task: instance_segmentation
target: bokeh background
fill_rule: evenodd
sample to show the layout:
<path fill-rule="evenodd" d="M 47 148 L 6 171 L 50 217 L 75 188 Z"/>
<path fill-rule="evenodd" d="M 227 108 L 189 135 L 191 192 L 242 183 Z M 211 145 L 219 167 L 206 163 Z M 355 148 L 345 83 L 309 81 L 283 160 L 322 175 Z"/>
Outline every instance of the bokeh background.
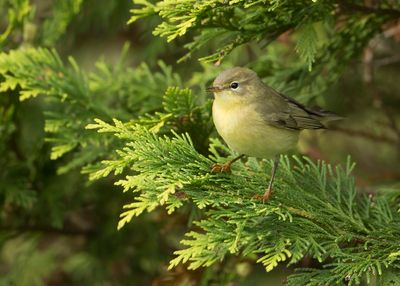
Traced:
<path fill-rule="evenodd" d="M 51 106 L 40 96 L 24 101 L 18 99 L 18 90 L 0 89 L 0 285 L 248 285 L 283 285 L 285 278 L 291 270 L 281 267 L 268 274 L 251 259 L 239 261 L 237 257 L 231 257 L 222 263 L 209 268 L 189 272 L 183 265 L 167 272 L 168 263 L 173 257 L 173 251 L 180 248 L 179 242 L 192 220 L 197 217 L 196 211 L 185 209 L 168 216 L 163 208 L 136 218 L 121 230 L 116 230 L 122 206 L 129 197 L 113 184 L 115 177 L 88 183 L 87 174 L 83 174 L 79 165 L 60 173 L 58 169 L 72 159 L 68 155 L 55 160 L 50 159 L 51 145 L 44 130 L 46 111 L 63 112 L 63 105 Z M 183 46 L 186 36 L 172 42 L 152 35 L 152 31 L 160 20 L 156 18 L 149 18 L 127 25 L 133 3 L 126 1 L 85 0 L 73 1 L 48 1 L 0 0 L 0 49 L 2 53 L 25 47 L 48 47 L 56 50 L 65 62 L 71 55 L 84 72 L 88 74 L 96 69 L 95 63 L 101 58 L 107 66 L 125 65 L 134 69 L 145 62 L 150 72 L 160 72 L 160 60 L 182 78 L 182 86 L 193 88 L 201 101 L 208 98 L 204 88 L 223 68 L 239 65 L 253 67 L 276 89 L 286 91 L 285 86 L 271 78 L 271 60 L 280 67 L 299 58 L 294 48 L 296 35 L 287 32 L 266 48 L 254 43 L 238 48 L 219 65 L 200 63 L 195 56 L 181 63 L 176 61 L 187 53 Z M 400 188 L 400 23 L 389 27 L 371 41 L 359 57 L 355 59 L 339 79 L 312 103 L 333 111 L 345 118 L 328 130 L 303 133 L 297 152 L 336 164 L 343 163 L 349 155 L 357 165 L 354 174 L 360 192 L 375 193 L 379 191 L 389 192 Z M 120 91 L 135 97 L 140 88 L 129 88 L 122 83 L 104 96 L 110 99 L 117 98 Z M 126 119 L 130 109 L 142 108 L 127 106 L 120 116 Z M 295 91 L 286 90 L 288 94 L 302 101 Z M 121 61 L 121 52 L 128 43 L 129 47 Z M 316 262 L 305 259 L 301 263 L 308 266 Z M 205 50 L 215 49 L 211 44 Z M 132 111 L 132 118 L 138 116 Z M 214 130 L 212 137 L 218 137 Z M 118 118 L 118 110 L 113 115 Z"/>

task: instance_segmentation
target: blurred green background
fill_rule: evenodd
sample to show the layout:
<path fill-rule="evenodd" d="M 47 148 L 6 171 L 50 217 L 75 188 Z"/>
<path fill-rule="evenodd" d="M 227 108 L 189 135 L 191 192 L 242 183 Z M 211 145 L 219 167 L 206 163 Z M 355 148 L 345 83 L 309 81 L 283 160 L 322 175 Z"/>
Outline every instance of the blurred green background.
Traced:
<path fill-rule="evenodd" d="M 62 113 L 66 108 L 62 105 L 51 105 L 40 96 L 24 101 L 18 99 L 18 90 L 0 89 L 0 285 L 272 285 L 282 285 L 289 271 L 282 267 L 268 273 L 252 259 L 242 261 L 234 257 L 206 269 L 188 271 L 182 266 L 167 272 L 168 263 L 173 257 L 173 251 L 179 248 L 179 242 L 191 221 L 198 216 L 194 210 L 184 209 L 168 216 L 163 208 L 136 218 L 120 231 L 116 229 L 122 206 L 129 197 L 113 184 L 115 177 L 88 183 L 87 174 L 82 174 L 80 166 L 70 168 L 61 174 L 57 170 L 72 159 L 69 155 L 56 160 L 49 159 L 52 143 L 48 141 L 44 129 L 46 112 L 52 111 Z M 53 47 L 65 62 L 71 55 L 87 75 L 96 69 L 95 64 L 101 58 L 110 67 L 120 64 L 122 47 L 128 42 L 130 46 L 123 59 L 123 65 L 134 69 L 145 62 L 151 72 L 161 72 L 159 60 L 172 67 L 173 72 L 181 76 L 184 87 L 192 87 L 203 101 L 207 97 L 204 88 L 225 66 L 248 65 L 256 69 L 275 89 L 285 89 L 269 75 L 269 59 L 283 66 L 288 62 L 297 59 L 292 35 L 284 35 L 265 49 L 254 43 L 238 48 L 226 58 L 221 66 L 199 63 L 195 56 L 180 64 L 176 61 L 185 54 L 184 37 L 168 44 L 164 38 L 152 36 L 152 30 L 160 21 L 156 18 L 150 18 L 128 25 L 132 3 L 128 1 L 83 0 L 67 1 L 48 1 L 0 0 L 0 50 L 6 52 L 23 47 Z M 360 191 L 371 193 L 381 190 L 389 191 L 400 187 L 400 24 L 390 27 L 371 41 L 360 58 L 355 59 L 339 79 L 314 103 L 346 117 L 329 131 L 305 132 L 299 144 L 299 151 L 315 159 L 323 159 L 335 164 L 344 162 L 348 154 L 357 164 L 354 174 Z M 124 86 L 123 82 L 116 88 L 107 90 L 104 96 L 111 100 L 118 97 L 119 89 L 134 98 L 141 88 Z M 115 117 L 129 120 L 130 105 L 111 112 Z M 313 265 L 314 261 L 303 260 L 305 266 Z M 295 91 L 288 91 L 288 95 L 296 97 Z"/>

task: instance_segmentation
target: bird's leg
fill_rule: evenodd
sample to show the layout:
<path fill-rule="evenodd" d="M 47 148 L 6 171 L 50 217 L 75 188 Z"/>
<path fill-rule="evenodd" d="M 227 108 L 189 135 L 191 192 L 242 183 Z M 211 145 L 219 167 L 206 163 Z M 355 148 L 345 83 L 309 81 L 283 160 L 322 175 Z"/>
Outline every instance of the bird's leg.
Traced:
<path fill-rule="evenodd" d="M 274 162 L 271 176 L 270 181 L 268 187 L 266 191 L 262 197 L 262 201 L 264 202 L 268 200 L 272 194 L 273 184 L 277 168 L 278 168 L 279 164 L 279 155 L 277 155 L 274 160 Z"/>
<path fill-rule="evenodd" d="M 224 172 L 230 172 L 231 170 L 231 165 L 235 162 L 245 156 L 243 154 L 223 164 L 219 164 L 217 163 L 212 165 L 211 168 L 211 172 L 215 173 Z"/>
<path fill-rule="evenodd" d="M 271 176 L 268 187 L 265 193 L 261 196 L 262 195 L 257 195 L 253 197 L 254 199 L 262 201 L 263 203 L 267 201 L 271 196 L 272 195 L 273 183 L 275 177 L 276 171 L 278 167 L 279 163 L 279 155 L 277 155 L 274 160 L 274 162 Z"/>

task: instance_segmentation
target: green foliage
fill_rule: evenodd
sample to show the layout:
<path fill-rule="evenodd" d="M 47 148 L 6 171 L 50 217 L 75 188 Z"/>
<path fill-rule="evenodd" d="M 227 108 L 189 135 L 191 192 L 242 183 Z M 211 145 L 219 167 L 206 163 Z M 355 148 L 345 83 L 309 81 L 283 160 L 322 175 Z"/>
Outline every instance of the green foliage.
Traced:
<path fill-rule="evenodd" d="M 298 36 L 299 40 L 297 41 L 296 50 L 300 55 L 303 59 L 304 58 L 308 65 L 309 71 L 313 70 L 312 69 L 312 64 L 315 60 L 315 57 L 317 53 L 318 49 L 318 36 L 312 23 L 308 23 L 310 24 L 306 24 L 302 27 L 301 31 Z"/>
<path fill-rule="evenodd" d="M 345 15 L 345 21 L 354 21 L 365 22 L 372 16 L 379 21 L 387 21 L 397 17 L 399 13 L 389 14 L 380 13 L 379 9 L 365 9 L 361 6 L 340 1 L 245 1 L 159 1 L 155 4 L 141 0 L 132 2 L 140 6 L 131 10 L 132 16 L 129 23 L 135 22 L 139 19 L 153 15 L 159 15 L 164 21 L 154 30 L 154 34 L 164 37 L 171 41 L 192 31 L 200 31 L 194 41 L 186 46 L 191 51 L 204 46 L 212 40 L 219 39 L 217 52 L 202 59 L 208 61 L 220 61 L 235 48 L 246 43 L 253 41 L 269 43 L 284 32 L 299 28 L 305 30 L 300 35 L 297 46 L 301 56 L 310 64 L 316 52 L 315 42 L 317 37 L 310 24 L 322 21 L 328 26 L 331 33 L 335 32 L 334 21 L 343 21 L 342 16 Z M 349 10 L 355 10 L 354 14 L 348 14 Z M 348 49 L 352 49 L 352 45 L 348 45 Z M 318 49 L 323 52 L 325 47 Z"/>
<path fill-rule="evenodd" d="M 348 3 L 344 1 L 186 1 L 159 1 L 155 4 L 145 1 L 133 1 L 137 7 L 131 10 L 132 15 L 130 23 L 149 16 L 157 15 L 163 20 L 154 30 L 152 34 L 167 38 L 168 42 L 185 35 L 194 35 L 193 40 L 185 45 L 188 52 L 181 60 L 189 59 L 197 51 L 208 51 L 210 46 L 216 51 L 210 55 L 200 58 L 201 61 L 219 63 L 237 47 L 245 46 L 237 52 L 244 55 L 250 44 L 255 42 L 266 48 L 280 37 L 290 33 L 294 33 L 296 42 L 293 49 L 297 51 L 303 61 L 294 60 L 295 64 L 287 68 L 288 62 L 284 61 L 284 67 L 280 66 L 276 67 L 280 57 L 287 58 L 287 54 L 283 54 L 278 57 L 273 57 L 271 65 L 264 63 L 270 59 L 260 58 L 257 62 L 263 64 L 256 68 L 260 74 L 271 75 L 270 82 L 277 86 L 281 86 L 286 93 L 296 95 L 305 101 L 313 100 L 319 94 L 326 91 L 342 74 L 351 61 L 358 56 L 367 44 L 381 29 L 382 25 L 396 19 L 400 14 L 399 10 L 392 9 L 385 13 L 388 4 L 382 3 L 382 7 L 372 8 L 366 8 L 359 3 Z M 268 57 L 268 50 L 259 57 Z"/>
<path fill-rule="evenodd" d="M 326 264 L 326 269 L 295 274 L 289 281 L 289 285 L 310 285 L 333 284 L 345 280 L 351 285 L 358 285 L 364 275 L 369 282 L 373 276 L 380 277 L 385 269 L 396 270 L 400 265 L 398 239 L 400 235 L 399 214 L 391 210 L 384 199 L 357 195 L 351 171 L 355 166 L 349 161 L 344 169 L 320 162 L 314 163 L 309 159 L 282 157 L 274 197 L 267 205 L 253 198 L 266 186 L 272 162 L 251 160 L 236 167 L 232 175 L 210 174 L 211 160 L 199 154 L 188 136 L 175 134 L 172 138 L 159 136 L 140 126 L 127 127 L 117 120 L 113 126 L 98 120 L 97 124 L 88 126 L 103 132 L 111 132 L 128 142 L 118 151 L 119 159 L 115 161 L 104 161 L 105 168 L 93 177 L 106 176 L 111 172 L 121 173 L 122 168 L 129 168 L 133 174 L 115 183 L 124 187 L 124 192 L 138 193 L 132 203 L 125 205 L 118 227 L 122 227 L 134 217 L 164 204 L 169 214 L 191 201 L 200 209 L 206 209 L 205 218 L 195 222 L 196 230 L 189 231 L 181 242 L 187 248 L 174 252 L 178 256 L 170 262 L 170 268 L 189 261 L 189 269 L 195 269 L 201 266 L 209 266 L 231 254 L 246 256 L 261 255 L 257 262 L 263 264 L 267 271 L 271 271 L 280 262 L 287 261 L 289 265 L 296 263 L 306 255 Z M 216 160 L 222 159 L 216 151 L 221 144 L 216 141 L 210 147 Z"/>
<path fill-rule="evenodd" d="M 397 113 L 385 108 L 388 102 L 395 112 L 397 107 L 396 86 L 379 87 L 372 82 L 362 83 L 357 64 L 366 48 L 395 61 L 398 43 L 387 39 L 392 31 L 381 34 L 382 30 L 391 28 L 400 16 L 400 5 L 395 1 L 333 1 L 242 0 L 164 1 L 135 0 L 129 13 L 128 2 L 79 0 L 61 1 L 0 0 L 0 285 L 102 285 L 161 284 L 171 281 L 171 285 L 225 285 L 246 279 L 246 265 L 261 264 L 266 272 L 273 272 L 279 267 L 290 267 L 296 269 L 287 279 L 287 285 L 399 285 L 400 251 L 400 190 L 395 172 L 389 176 L 392 182 L 374 181 L 358 171 L 369 164 L 375 166 L 368 174 L 375 174 L 378 164 L 370 154 L 392 154 L 380 145 L 368 153 L 363 145 L 351 145 L 360 135 L 374 140 L 379 139 L 397 149 L 400 136 Z M 360 132 L 346 130 L 352 140 L 342 143 L 350 146 L 345 153 L 359 150 L 363 157 L 357 161 L 358 167 L 349 159 L 337 165 L 299 155 L 281 156 L 272 199 L 265 203 L 256 199 L 267 187 L 273 161 L 250 158 L 235 163 L 231 174 L 209 172 L 213 162 L 221 163 L 237 156 L 215 136 L 210 107 L 213 101 L 207 97 L 204 89 L 222 69 L 235 65 L 251 66 L 271 86 L 308 104 L 321 104 L 328 107 L 329 102 L 339 98 L 350 112 L 349 125 L 356 124 L 355 116 L 374 106 L 384 114 L 374 126 L 365 124 Z M 307 149 L 311 157 L 329 158 L 323 148 L 314 146 Z M 389 131 L 389 138 L 367 133 L 370 129 L 382 129 L 385 124 Z M 379 65 L 368 62 L 366 56 L 361 71 L 373 73 Z M 119 53 L 109 46 L 117 41 L 118 50 L 124 41 L 133 41 L 132 49 L 127 42 Z M 333 95 L 327 91 L 338 87 L 338 82 L 344 85 L 345 92 Z M 345 74 L 350 72 L 354 88 L 349 88 Z M 150 38 L 143 34 L 151 30 L 158 37 Z M 334 145 L 333 141 L 325 144 L 328 149 Z M 254 285 L 250 279 L 242 285 Z"/>
<path fill-rule="evenodd" d="M 79 0 L 65 1 L 59 0 L 54 2 L 54 6 L 51 17 L 47 18 L 44 22 L 42 26 L 40 38 L 40 42 L 45 46 L 53 46 L 57 41 L 65 32 L 69 24 L 80 11 L 83 0 Z"/>
<path fill-rule="evenodd" d="M 3 19 L 5 18 L 7 22 L 6 26 L 4 30 L 0 35 L 0 48 L 4 47 L 6 43 L 15 31 L 19 30 L 20 34 L 22 31 L 23 25 L 29 18 L 31 10 L 31 6 L 28 0 L 2 0 L 0 3 L 0 15 Z M 5 9 L 6 6 L 9 9 Z"/>
<path fill-rule="evenodd" d="M 21 101 L 40 95 L 46 95 L 46 99 L 53 110 L 46 113 L 45 130 L 50 136 L 46 139 L 53 144 L 51 155 L 51 159 L 57 159 L 74 150 L 78 150 L 65 166 L 59 169 L 59 173 L 64 173 L 72 168 L 80 167 L 108 153 L 107 145 L 111 147 L 112 143 L 112 138 L 106 142 L 99 142 L 95 140 L 91 132 L 81 132 L 91 119 L 99 116 L 104 119 L 109 119 L 117 114 L 121 118 L 127 118 L 147 112 L 157 110 L 161 105 L 161 98 L 149 97 L 154 94 L 160 94 L 167 86 L 180 84 L 180 78 L 160 61 L 161 73 L 152 73 L 145 64 L 136 69 L 124 67 L 122 56 L 120 63 L 112 68 L 102 61 L 96 63 L 97 71 L 88 74 L 81 70 L 73 58 L 69 58 L 68 64 L 64 64 L 55 51 L 41 48 L 37 49 L 27 48 L 0 54 L 0 74 L 4 75 L 4 80 L 0 85 L 0 91 L 14 90 L 18 89 L 19 97 Z M 115 98 L 110 98 L 105 94 L 114 94 L 120 107 L 114 104 Z M 108 110 L 110 105 L 115 105 L 111 115 Z M 129 81 L 131 88 L 127 90 L 123 88 Z M 60 113 L 61 108 L 65 110 Z"/>
<path fill-rule="evenodd" d="M 195 100 L 190 89 L 180 89 L 175 87 L 167 89 L 163 98 L 163 110 L 151 116 L 139 117 L 136 123 L 129 122 L 125 124 L 118 120 L 114 119 L 115 126 L 110 125 L 100 119 L 96 119 L 96 124 L 90 124 L 85 127 L 88 129 L 97 129 L 102 133 L 114 133 L 119 139 L 127 140 L 132 144 L 136 141 L 131 132 L 140 126 L 145 126 L 153 132 L 162 133 L 174 133 L 174 129 L 181 132 L 191 132 L 197 139 L 198 145 L 197 147 L 201 150 L 207 142 L 210 131 L 210 121 L 209 102 L 205 103 L 202 107 L 194 104 Z M 103 169 L 103 166 L 97 166 L 101 169 L 97 171 L 90 167 L 84 170 L 90 173 L 90 179 L 97 179 L 101 177 L 107 176 L 112 172 L 117 175 L 121 173 L 126 167 L 131 165 L 136 159 L 132 158 L 127 154 L 125 149 L 116 150 L 117 157 L 123 157 L 116 160 L 102 162 L 107 163 L 108 167 Z M 159 151 L 163 152 L 164 148 Z"/>
<path fill-rule="evenodd" d="M 7 258 L 10 270 L 9 274 L 4 277 L 0 278 L 1 285 L 14 285 L 29 286 L 27 285 L 38 286 L 43 285 L 45 280 L 54 269 L 54 254 L 51 248 L 41 252 L 34 250 L 37 246 L 37 239 L 28 238 L 26 241 L 10 241 L 5 247 L 6 251 L 13 247 L 17 248 L 15 256 L 9 253 Z M 10 267 L 12 265 L 17 265 L 17 267 Z M 24 263 L 19 263 L 20 261 Z"/>

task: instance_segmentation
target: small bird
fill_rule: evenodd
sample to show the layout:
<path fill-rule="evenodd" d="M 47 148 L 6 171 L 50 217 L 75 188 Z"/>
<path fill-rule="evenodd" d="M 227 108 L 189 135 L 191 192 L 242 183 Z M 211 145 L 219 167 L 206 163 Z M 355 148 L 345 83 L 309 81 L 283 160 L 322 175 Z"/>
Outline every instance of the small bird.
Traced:
<path fill-rule="evenodd" d="M 313 110 L 290 98 L 276 91 L 262 82 L 255 72 L 247 68 L 235 67 L 226 70 L 219 74 L 207 91 L 213 92 L 215 97 L 212 109 L 213 121 L 218 132 L 230 148 L 241 155 L 223 164 L 213 164 L 211 172 L 229 172 L 232 163 L 246 155 L 261 158 L 275 158 L 270 181 L 267 189 L 261 198 L 263 202 L 269 199 L 272 193 L 273 182 L 279 162 L 279 155 L 293 149 L 297 144 L 300 131 L 304 129 L 321 129 L 326 127 L 324 122 L 341 118 L 330 112 Z"/>

